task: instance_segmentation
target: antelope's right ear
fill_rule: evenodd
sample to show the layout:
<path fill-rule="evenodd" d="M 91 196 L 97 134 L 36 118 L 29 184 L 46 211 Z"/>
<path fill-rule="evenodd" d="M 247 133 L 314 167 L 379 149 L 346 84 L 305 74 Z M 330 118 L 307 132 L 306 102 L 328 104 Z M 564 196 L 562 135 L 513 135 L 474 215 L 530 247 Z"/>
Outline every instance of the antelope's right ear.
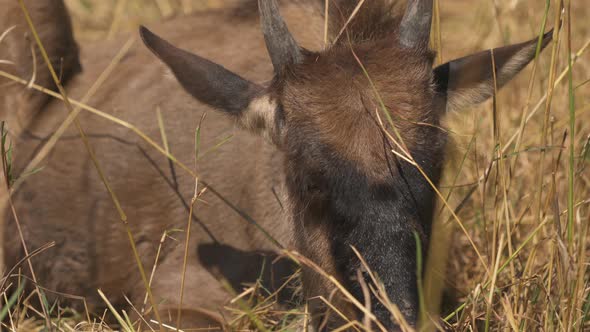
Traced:
<path fill-rule="evenodd" d="M 201 102 L 220 110 L 236 118 L 239 125 L 246 129 L 269 138 L 274 142 L 278 142 L 277 115 L 277 106 L 265 92 L 264 88 L 243 78 L 219 65 L 199 56 L 177 48 L 153 33 L 141 25 L 139 32 L 144 43 L 157 57 L 169 67 L 176 78 L 184 89 L 195 98 Z"/>
<path fill-rule="evenodd" d="M 482 52 L 451 61 L 434 69 L 435 84 L 439 95 L 445 98 L 447 111 L 456 110 L 485 101 L 494 94 L 494 69 L 496 74 L 496 83 L 498 89 L 502 87 L 521 71 L 535 57 L 539 38 L 525 42 Z M 541 43 L 541 50 L 545 48 L 552 39 L 553 30 L 543 35 Z"/>

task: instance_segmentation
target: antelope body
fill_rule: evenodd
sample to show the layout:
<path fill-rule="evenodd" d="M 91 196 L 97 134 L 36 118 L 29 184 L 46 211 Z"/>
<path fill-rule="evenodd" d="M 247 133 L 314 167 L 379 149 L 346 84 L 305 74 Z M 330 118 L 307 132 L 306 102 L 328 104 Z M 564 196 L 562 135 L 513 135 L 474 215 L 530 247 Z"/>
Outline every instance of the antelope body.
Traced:
<path fill-rule="evenodd" d="M 279 249 L 252 221 L 253 220 L 283 247 L 297 250 L 342 283 L 359 301 L 365 303 L 358 277 L 361 264 L 352 247 L 357 249 L 383 284 L 388 296 L 412 326 L 418 315 L 415 233 L 427 245 L 435 193 L 423 175 L 438 183 L 447 136 L 439 127 L 444 113 L 486 100 L 494 91 L 491 52 L 483 52 L 433 68 L 433 53 L 428 47 L 433 1 L 410 0 L 404 13 L 398 16 L 389 1 L 367 1 L 335 44 L 323 48 L 323 1 L 284 2 L 280 8 L 274 0 L 259 0 L 260 23 L 253 3 L 247 2 L 241 10 L 220 10 L 184 17 L 151 28 L 170 42 L 165 41 L 143 27 L 140 32 L 146 46 L 160 58 L 161 62 L 142 45 L 135 44 L 87 104 L 130 123 L 152 138 L 161 137 L 155 110 L 162 112 L 171 153 L 187 166 L 195 163 L 195 128 L 201 123 L 200 150 L 205 151 L 231 135 L 231 140 L 197 160 L 195 171 L 208 189 L 199 197 L 191 223 L 181 328 L 222 324 L 218 312 L 231 296 L 218 281 L 220 274 L 235 287 L 257 280 L 266 256 L 274 277 L 280 279 L 295 271 L 292 262 L 270 263 Z M 91 305 L 102 306 L 95 289 L 100 288 L 116 305 L 125 306 L 124 295 L 141 307 L 146 293 L 122 222 L 74 126 L 56 144 L 42 171 L 27 178 L 12 196 L 29 251 L 55 240 L 56 246 L 31 259 L 39 282 L 45 289 L 85 296 Z M 196 180 L 127 128 L 84 111 L 78 116 L 114 193 L 119 197 L 146 272 L 152 270 L 164 232 L 186 227 Z M 41 36 L 71 98 L 80 100 L 125 42 L 124 39 L 81 46 L 79 56 L 62 0 L 26 1 L 34 23 L 45 27 Z M 68 115 L 63 103 L 0 78 L 0 115 L 9 122 L 15 151 L 14 172 L 20 172 Z M 34 67 L 25 21 L 12 0 L 0 0 L 0 33 L 14 23 L 18 27 L 0 45 L 0 55 L 14 64 L 0 64 L 0 69 L 28 79 L 36 67 L 38 85 L 55 88 L 39 56 Z M 162 245 L 151 287 L 160 312 L 176 312 L 179 303 L 186 232 L 172 234 Z M 304 299 L 308 299 L 315 326 L 331 329 L 342 324 L 316 297 L 330 298 L 335 285 L 305 265 L 302 273 Z M 494 50 L 497 87 L 501 87 L 534 58 L 537 44 L 535 40 Z M 5 270 L 25 257 L 11 211 L 5 208 L 3 243 Z M 337 0 L 329 13 L 333 40 L 358 2 Z M 381 324 L 392 331 L 397 326 L 386 307 L 373 297 L 370 308 Z M 361 312 L 338 294 L 333 300 L 341 311 L 360 320 Z M 422 170 L 402 158 L 407 152 Z M 542 46 L 550 42 L 550 33 L 544 36 Z M 359 274 L 370 283 L 367 272 Z M 58 12 L 48 16 L 47 8 Z"/>

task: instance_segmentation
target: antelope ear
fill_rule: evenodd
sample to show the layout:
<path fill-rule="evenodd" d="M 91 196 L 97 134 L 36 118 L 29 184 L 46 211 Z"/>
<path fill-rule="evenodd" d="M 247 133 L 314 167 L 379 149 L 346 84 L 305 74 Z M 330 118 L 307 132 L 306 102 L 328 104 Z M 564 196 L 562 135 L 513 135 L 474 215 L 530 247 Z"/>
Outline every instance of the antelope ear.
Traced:
<path fill-rule="evenodd" d="M 184 89 L 199 101 L 233 116 L 237 119 L 239 125 L 248 130 L 268 137 L 275 142 L 278 138 L 276 117 L 277 109 L 275 104 L 265 92 L 264 88 L 243 78 L 219 65 L 199 56 L 177 48 L 153 33 L 141 25 L 139 32 L 144 43 L 157 57 L 169 67 L 176 78 Z"/>
<path fill-rule="evenodd" d="M 525 42 L 482 52 L 451 61 L 434 69 L 435 82 L 439 95 L 446 99 L 446 105 L 447 111 L 456 110 L 485 101 L 494 94 L 494 77 L 492 64 L 495 63 L 496 81 L 498 89 L 502 87 L 521 71 L 535 57 L 538 41 L 538 38 Z M 545 48 L 552 39 L 553 29 L 542 37 L 541 50 Z"/>

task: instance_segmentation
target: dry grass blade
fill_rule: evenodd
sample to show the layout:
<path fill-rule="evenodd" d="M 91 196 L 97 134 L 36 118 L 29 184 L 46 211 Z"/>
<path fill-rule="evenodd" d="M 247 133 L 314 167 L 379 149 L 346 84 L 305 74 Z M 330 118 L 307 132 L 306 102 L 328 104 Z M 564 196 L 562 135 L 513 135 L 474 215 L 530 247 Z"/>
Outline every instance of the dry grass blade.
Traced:
<path fill-rule="evenodd" d="M 388 295 L 385 290 L 382 283 L 378 280 L 374 273 L 370 268 L 366 261 L 360 253 L 355 247 L 351 246 L 351 248 L 357 257 L 360 261 L 362 266 L 369 276 L 373 284 L 377 289 L 376 294 L 374 294 L 381 303 L 388 308 L 392 315 L 395 322 L 399 324 L 402 328 L 408 331 L 412 329 L 397 306 L 390 301 Z M 365 320 L 368 320 L 368 317 L 365 317 Z"/>
<path fill-rule="evenodd" d="M 324 48 L 328 48 L 328 41 L 329 23 L 329 8 L 330 0 L 325 0 L 324 9 Z M 1 42 L 1 37 L 0 40 Z"/>
<path fill-rule="evenodd" d="M 336 44 L 336 43 L 344 32 L 345 32 L 348 27 L 350 23 L 354 18 L 365 2 L 365 0 L 359 0 L 358 4 L 357 5 L 337 35 L 332 43 L 332 44 Z"/>
<path fill-rule="evenodd" d="M 498 273 L 500 260 L 502 256 L 497 254 L 497 257 L 492 275 L 491 286 L 490 284 L 489 294 L 487 300 L 487 305 L 488 305 L 486 313 L 485 328 L 485 332 L 489 331 L 490 325 L 490 320 L 492 311 L 492 307 L 494 295 L 496 291 L 496 284 Z M 504 235 L 503 233 L 499 240 L 498 245 L 499 250 L 503 247 Z"/>
<path fill-rule="evenodd" d="M 526 101 L 521 118 L 519 129 L 519 133 L 517 137 L 516 142 L 514 147 L 514 151 L 518 151 L 521 145 L 521 141 L 523 137 L 525 125 L 526 125 L 526 115 L 529 109 L 532 98 L 533 88 L 537 72 L 537 68 L 539 63 L 539 57 L 541 50 L 541 46 L 543 37 L 546 27 L 550 6 L 550 1 L 548 0 L 546 4 L 543 20 L 539 33 L 535 58 L 533 64 L 532 73 L 529 82 Z M 515 158 L 511 166 L 511 169 L 514 169 L 518 158 Z"/>
<path fill-rule="evenodd" d="M 151 287 L 158 265 L 162 249 L 163 246 L 165 241 L 169 236 L 169 234 L 173 231 L 169 231 L 167 230 L 165 231 L 164 231 L 160 239 L 154 260 L 154 265 L 153 265 L 149 280 L 149 286 Z M 141 309 L 142 314 L 146 314 L 146 310 L 145 306 L 146 306 L 148 299 L 148 295 L 146 291 L 142 305 L 142 311 Z"/>
<path fill-rule="evenodd" d="M 36 80 L 37 70 L 37 64 L 36 53 L 35 48 L 33 44 L 30 45 L 31 56 L 33 60 L 33 69 L 31 77 L 28 84 L 27 83 L 27 88 L 30 89 L 35 82 Z"/>
<path fill-rule="evenodd" d="M 360 311 L 365 315 L 382 331 L 386 331 L 385 327 L 380 323 L 372 312 L 366 310 L 365 306 L 354 297 L 335 277 L 330 275 L 312 261 L 303 256 L 297 252 L 284 250 L 283 252 L 285 256 L 294 258 L 298 262 L 307 266 L 311 268 L 333 284 L 345 297 L 348 300 Z"/>
<path fill-rule="evenodd" d="M 204 188 L 198 192 L 198 180 L 195 180 L 194 194 L 191 200 L 190 205 L 185 236 L 186 237 L 185 242 L 183 261 L 181 275 L 180 298 L 178 307 L 177 312 L 177 327 L 180 328 L 181 322 L 182 307 L 184 296 L 184 291 L 186 272 L 187 267 L 188 263 L 189 249 L 191 230 L 191 224 L 192 226 L 194 208 L 197 201 L 202 194 L 208 189 Z M 195 154 L 195 159 L 197 156 Z"/>
<path fill-rule="evenodd" d="M 144 317 L 144 313 L 139 311 L 129 298 L 126 296 L 123 297 L 131 309 L 136 313 L 139 318 L 140 323 L 144 323 L 152 332 L 155 332 L 148 322 L 146 321 Z M 141 325 L 138 325 L 137 330 L 136 328 L 137 331 L 141 331 Z"/>
<path fill-rule="evenodd" d="M 128 324 L 127 322 L 118 312 L 100 289 L 98 290 L 97 290 L 99 295 L 103 300 L 109 309 L 111 313 L 115 318 L 123 330 L 123 331 L 128 332 L 134 332 L 134 331 L 133 327 Z"/>
<path fill-rule="evenodd" d="M 13 30 L 17 27 L 16 26 L 12 26 L 10 27 L 4 31 L 2 33 L 0 36 L 0 43 L 2 43 L 2 42 L 7 35 Z"/>
<path fill-rule="evenodd" d="M 364 301 L 365 301 L 365 307 L 367 311 L 371 311 L 371 295 L 369 289 L 360 269 L 357 269 L 356 277 L 361 287 L 362 292 Z M 365 329 L 370 330 L 371 326 L 371 323 L 368 317 L 363 317 L 363 325 Z"/>
<path fill-rule="evenodd" d="M 340 318 L 346 322 L 347 323 L 335 330 L 336 331 L 342 331 L 351 328 L 358 332 L 360 332 L 359 328 L 362 328 L 361 324 L 357 321 L 352 321 L 337 308 L 333 305 L 333 303 L 322 296 L 321 296 L 317 299 L 319 299 L 328 307 L 337 314 Z"/>

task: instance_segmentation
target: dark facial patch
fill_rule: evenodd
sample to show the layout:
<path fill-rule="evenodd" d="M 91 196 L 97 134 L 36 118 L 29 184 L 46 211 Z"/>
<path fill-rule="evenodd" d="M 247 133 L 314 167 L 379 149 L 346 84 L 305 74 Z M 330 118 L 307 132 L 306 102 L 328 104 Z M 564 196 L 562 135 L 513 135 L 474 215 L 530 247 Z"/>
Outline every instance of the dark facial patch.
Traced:
<path fill-rule="evenodd" d="M 395 47 L 395 37 L 376 42 L 370 41 L 352 47 L 369 75 L 369 80 L 348 45 L 337 46 L 323 53 L 308 56 L 301 64 L 291 67 L 276 84 L 285 124 L 283 143 L 286 160 L 288 190 L 293 203 L 293 212 L 300 249 L 316 262 L 339 278 L 356 297 L 362 298 L 360 286 L 355 279 L 360 263 L 351 249 L 356 247 L 385 284 L 389 296 L 412 321 L 416 316 L 416 265 L 414 231 L 426 243 L 432 218 L 433 190 L 417 169 L 394 154 L 391 149 L 399 150 L 387 136 L 396 137 L 381 106 L 381 100 L 410 153 L 435 184 L 438 180 L 442 163 L 442 151 L 446 142 L 445 133 L 439 129 L 439 118 L 443 111 L 434 108 L 435 93 L 432 82 L 432 53 Z M 313 296 L 329 294 L 330 284 L 319 287 L 317 278 L 308 277 L 311 271 L 303 274 L 315 284 L 306 286 Z M 387 310 L 373 298 L 373 310 L 383 322 L 389 320 Z M 309 237 L 326 240 L 317 251 L 317 241 Z M 380 127 L 378 116 L 384 124 L 387 133 Z"/>
<path fill-rule="evenodd" d="M 427 247 L 434 196 L 433 190 L 417 169 L 404 161 L 393 159 L 391 167 L 395 169 L 396 174 L 385 183 L 376 184 L 349 161 L 343 160 L 326 145 L 313 147 L 318 151 L 313 156 L 320 158 L 321 170 L 312 170 L 306 167 L 305 157 L 300 155 L 288 161 L 286 174 L 293 207 L 292 211 L 297 232 L 298 242 L 304 254 L 318 264 L 329 273 L 337 277 L 357 299 L 362 299 L 362 291 L 356 277 L 357 271 L 362 265 L 350 247 L 353 246 L 361 253 L 372 271 L 381 279 L 391 300 L 397 304 L 410 322 L 416 321 L 417 313 L 416 252 L 414 232 L 420 235 L 423 246 Z M 437 182 L 442 164 L 442 155 L 437 151 L 426 151 L 414 150 L 413 152 L 432 181 Z M 331 294 L 332 285 L 310 271 L 304 271 L 304 281 L 309 297 Z M 373 297 L 372 311 L 386 327 L 390 325 L 388 310 Z M 365 274 L 365 282 L 370 283 L 370 278 Z"/>

